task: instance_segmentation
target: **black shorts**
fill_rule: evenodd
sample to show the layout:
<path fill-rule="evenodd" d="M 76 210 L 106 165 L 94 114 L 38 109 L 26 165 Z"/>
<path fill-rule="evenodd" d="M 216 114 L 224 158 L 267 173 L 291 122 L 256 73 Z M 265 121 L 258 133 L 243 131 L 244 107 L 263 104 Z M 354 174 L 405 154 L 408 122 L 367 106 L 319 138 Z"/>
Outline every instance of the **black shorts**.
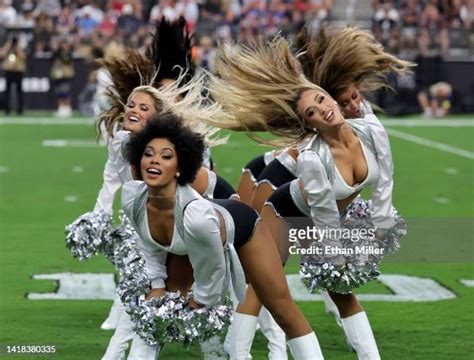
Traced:
<path fill-rule="evenodd" d="M 266 203 L 273 207 L 279 217 L 283 218 L 292 228 L 305 228 L 308 226 L 313 226 L 311 218 L 304 214 L 295 204 L 291 196 L 290 191 L 290 183 L 286 183 L 273 192 L 273 193 L 269 198 Z"/>
<path fill-rule="evenodd" d="M 264 155 L 260 155 L 252 160 L 244 167 L 244 171 L 246 170 L 250 171 L 251 175 L 256 179 L 257 179 L 266 166 L 264 158 Z"/>
<path fill-rule="evenodd" d="M 215 186 L 213 194 L 213 198 L 216 199 L 229 199 L 232 195 L 236 194 L 235 190 L 233 188 L 225 179 L 218 175 L 217 176 L 216 184 Z"/>
<path fill-rule="evenodd" d="M 233 219 L 235 228 L 234 241 L 234 246 L 237 250 L 251 239 L 257 222 L 259 218 L 259 216 L 255 210 L 241 202 L 236 200 L 214 199 L 208 200 L 223 207 L 229 212 Z"/>
<path fill-rule="evenodd" d="M 257 183 L 263 180 L 267 180 L 270 183 L 277 188 L 297 178 L 287 169 L 286 169 L 278 159 L 274 159 L 264 168 L 260 175 L 257 179 Z"/>

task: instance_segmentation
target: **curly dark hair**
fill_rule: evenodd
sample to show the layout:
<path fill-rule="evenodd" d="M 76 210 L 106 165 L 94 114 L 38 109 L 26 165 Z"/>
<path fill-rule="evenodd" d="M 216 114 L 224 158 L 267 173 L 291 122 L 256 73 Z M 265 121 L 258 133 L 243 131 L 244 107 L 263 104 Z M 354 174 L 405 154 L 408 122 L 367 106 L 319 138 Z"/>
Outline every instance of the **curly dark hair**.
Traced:
<path fill-rule="evenodd" d="M 142 157 L 147 144 L 154 139 L 159 138 L 167 139 L 174 145 L 177 156 L 178 164 L 180 175 L 177 179 L 178 185 L 184 185 L 192 182 L 195 178 L 203 160 L 203 154 L 205 147 L 204 138 L 199 134 L 195 133 L 183 124 L 182 119 L 177 115 L 170 113 L 161 113 L 153 116 L 142 130 L 131 135 L 130 140 L 126 146 L 125 151 L 125 157 L 135 171 L 136 178 L 143 180 L 139 170 Z"/>

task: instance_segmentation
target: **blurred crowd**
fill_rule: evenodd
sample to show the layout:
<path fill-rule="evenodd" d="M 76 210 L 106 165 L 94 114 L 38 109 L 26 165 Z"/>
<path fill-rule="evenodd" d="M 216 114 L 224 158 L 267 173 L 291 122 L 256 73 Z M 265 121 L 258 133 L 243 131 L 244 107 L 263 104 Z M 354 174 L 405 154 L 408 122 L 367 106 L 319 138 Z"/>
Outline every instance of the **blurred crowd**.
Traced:
<path fill-rule="evenodd" d="M 0 0 L 0 45 L 4 44 L 13 33 L 19 35 L 19 42 L 33 57 L 50 57 L 60 46 L 61 41 L 67 41 L 73 50 L 75 57 L 92 58 L 99 56 L 110 46 L 125 44 L 129 47 L 145 50 L 150 40 L 149 33 L 153 31 L 154 25 L 163 15 L 172 20 L 181 15 L 185 17 L 191 30 L 196 32 L 197 43 L 202 47 L 203 62 L 207 65 L 209 48 L 213 48 L 218 40 L 235 40 L 244 43 L 260 34 L 272 35 L 280 31 L 286 36 L 294 36 L 304 23 L 310 23 L 315 30 L 325 22 L 333 21 L 332 12 L 334 7 L 363 6 L 363 0 Z M 444 56 L 449 55 L 450 49 L 459 48 L 470 49 L 473 45 L 474 0 L 373 0 L 371 7 L 367 10 L 373 12 L 370 26 L 378 39 L 393 53 L 415 56 L 419 54 L 426 56 L 435 51 Z M 357 18 L 350 18 L 347 22 L 357 22 Z"/>
<path fill-rule="evenodd" d="M 371 30 L 388 51 L 405 59 L 414 60 L 419 64 L 417 76 L 417 90 L 427 96 L 418 97 L 420 107 L 430 115 L 438 112 L 429 109 L 429 85 L 446 80 L 430 67 L 421 66 L 425 59 L 436 58 L 445 60 L 457 56 L 464 60 L 474 60 L 474 0 L 233 0 L 0 0 L 0 59 L 5 77 L 6 111 L 9 112 L 10 91 L 14 86 L 21 91 L 20 86 L 29 59 L 51 59 L 53 63 L 50 76 L 58 99 L 58 116 L 71 116 L 71 89 L 74 76 L 74 59 L 92 60 L 118 51 L 125 46 L 144 51 L 148 48 L 155 25 L 163 16 L 171 20 L 184 16 L 191 32 L 195 34 L 194 58 L 199 66 L 213 70 L 213 55 L 219 41 L 236 41 L 245 44 L 263 33 L 269 37 L 279 32 L 292 40 L 305 23 L 314 31 L 327 22 L 337 26 L 354 25 Z M 23 102 L 23 95 L 19 92 L 16 97 L 19 104 Z"/>
<path fill-rule="evenodd" d="M 416 55 L 429 56 L 433 53 L 440 54 L 446 58 L 452 51 L 473 49 L 474 43 L 473 33 L 474 29 L 474 0 L 429 0 L 425 1 L 409 0 L 386 0 L 380 1 L 374 0 L 373 7 L 374 11 L 373 22 L 373 31 L 377 39 L 392 53 L 399 54 L 406 52 Z"/>

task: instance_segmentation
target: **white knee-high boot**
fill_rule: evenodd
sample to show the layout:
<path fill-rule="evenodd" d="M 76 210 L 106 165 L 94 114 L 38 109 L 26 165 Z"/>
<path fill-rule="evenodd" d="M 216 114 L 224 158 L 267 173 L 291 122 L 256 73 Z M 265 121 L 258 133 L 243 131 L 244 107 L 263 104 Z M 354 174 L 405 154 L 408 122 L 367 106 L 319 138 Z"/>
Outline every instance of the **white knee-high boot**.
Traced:
<path fill-rule="evenodd" d="M 119 321 L 120 314 L 123 309 L 123 306 L 117 293 L 114 298 L 114 300 L 109 312 L 108 316 L 101 325 L 101 329 L 106 330 L 111 330 L 116 329 L 117 326 Z"/>
<path fill-rule="evenodd" d="M 263 306 L 258 317 L 258 324 L 262 332 L 269 342 L 268 345 L 269 352 L 268 357 L 269 360 L 287 360 L 288 358 L 286 347 L 286 336 L 283 331 L 275 321 L 269 311 Z"/>
<path fill-rule="evenodd" d="M 255 316 L 234 312 L 232 324 L 229 328 L 224 345 L 224 349 L 229 355 L 231 360 L 244 360 L 251 359 L 250 351 L 256 331 L 257 321 L 257 317 Z"/>
<path fill-rule="evenodd" d="M 128 343 L 135 335 L 132 329 L 132 324 L 128 315 L 122 307 L 121 313 L 119 315 L 119 319 L 116 330 L 110 340 L 109 344 L 105 353 L 102 358 L 102 360 L 121 360 L 125 358 L 125 352 L 128 347 Z"/>
<path fill-rule="evenodd" d="M 156 345 L 149 345 L 137 335 L 135 333 L 127 360 L 153 360 L 157 359 L 161 348 L 160 344 Z"/>
<path fill-rule="evenodd" d="M 289 346 L 294 359 L 295 360 L 324 360 L 318 340 L 314 332 L 308 334 L 297 338 L 294 338 L 288 341 L 288 346 Z"/>
<path fill-rule="evenodd" d="M 372 330 L 366 314 L 365 312 L 360 312 L 347 318 L 343 318 L 341 319 L 344 331 L 351 345 L 357 353 L 359 360 L 380 360 L 380 356 Z"/>

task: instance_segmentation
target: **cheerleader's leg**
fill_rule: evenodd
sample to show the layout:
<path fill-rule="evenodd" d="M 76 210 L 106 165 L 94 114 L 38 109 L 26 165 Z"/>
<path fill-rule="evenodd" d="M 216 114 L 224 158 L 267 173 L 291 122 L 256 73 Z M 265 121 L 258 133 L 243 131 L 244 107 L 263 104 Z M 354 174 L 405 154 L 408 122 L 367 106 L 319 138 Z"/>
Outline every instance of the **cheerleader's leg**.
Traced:
<path fill-rule="evenodd" d="M 251 206 L 258 212 L 260 213 L 267 199 L 271 196 L 275 189 L 275 188 L 268 180 L 263 180 L 258 183 L 254 189 L 252 196 Z"/>
<path fill-rule="evenodd" d="M 323 358 L 319 343 L 313 331 L 301 312 L 291 298 L 283 269 L 280 261 L 280 257 L 274 242 L 268 241 L 271 235 L 263 221 L 256 224 L 254 233 L 250 240 L 238 248 L 238 253 L 247 278 L 256 294 L 263 304 L 269 310 L 276 321 L 290 339 L 288 343 L 295 360 L 318 360 Z"/>
<path fill-rule="evenodd" d="M 257 157 L 252 160 L 243 168 L 241 177 L 239 181 L 237 189 L 237 193 L 240 197 L 241 201 L 247 205 L 251 205 L 253 191 L 256 185 L 256 180 L 266 165 L 263 155 Z"/>

